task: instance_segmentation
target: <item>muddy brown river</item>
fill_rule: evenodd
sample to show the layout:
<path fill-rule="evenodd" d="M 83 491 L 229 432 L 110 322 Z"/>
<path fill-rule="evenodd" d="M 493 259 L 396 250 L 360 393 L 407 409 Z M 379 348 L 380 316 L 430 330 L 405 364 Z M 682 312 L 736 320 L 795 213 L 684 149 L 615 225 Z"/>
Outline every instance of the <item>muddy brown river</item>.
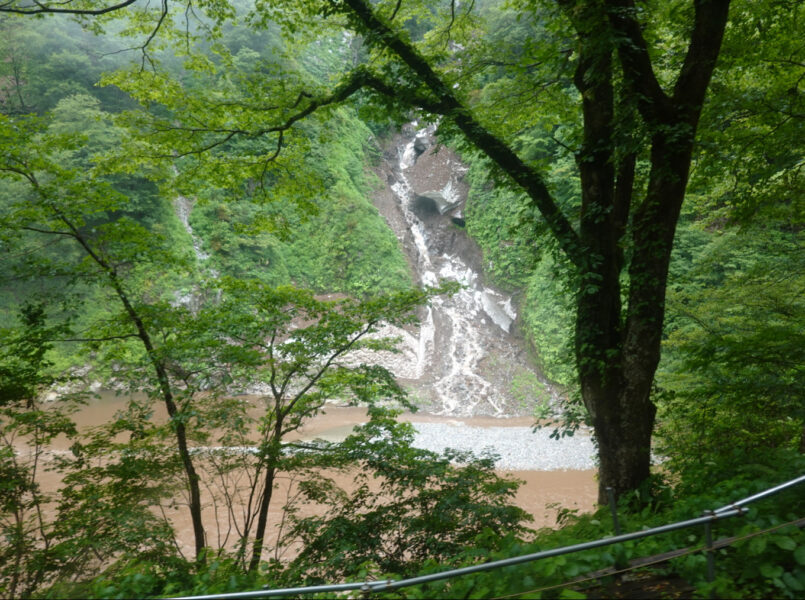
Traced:
<path fill-rule="evenodd" d="M 598 494 L 594 470 L 553 470 L 549 471 L 529 470 L 499 471 L 523 481 L 514 502 L 534 517 L 533 528 L 555 526 L 557 511 L 560 507 L 585 512 L 593 509 Z M 288 436 L 288 440 L 303 440 L 319 438 L 334 441 L 342 439 L 357 425 L 367 421 L 366 409 L 357 407 L 328 406 L 324 412 L 309 421 L 295 434 Z M 447 417 L 423 413 L 404 413 L 398 419 L 414 423 L 443 423 L 453 427 L 494 428 L 515 428 L 531 427 L 533 420 L 528 417 L 500 418 L 488 417 Z M 100 398 L 91 402 L 74 416 L 81 429 L 100 425 L 112 419 L 117 411 L 124 407 L 126 399 L 105 392 Z M 185 510 L 176 510 L 171 515 L 183 549 L 190 552 L 192 543 L 192 530 Z M 289 492 L 289 481 L 284 478 L 279 481 L 270 521 L 277 523 L 281 517 L 281 509 Z M 223 532 L 210 527 L 208 531 L 208 542 L 213 545 L 223 542 Z M 350 474 L 335 474 L 333 479 L 347 489 L 351 482 Z M 52 473 L 44 476 L 51 479 L 43 482 L 48 489 L 59 484 Z M 213 523 L 213 508 L 208 507 L 205 523 Z M 67 450 L 66 443 L 57 439 L 54 450 Z M 155 418 L 165 418 L 164 410 L 157 410 Z M 310 507 L 304 510 L 315 512 L 315 508 Z"/>

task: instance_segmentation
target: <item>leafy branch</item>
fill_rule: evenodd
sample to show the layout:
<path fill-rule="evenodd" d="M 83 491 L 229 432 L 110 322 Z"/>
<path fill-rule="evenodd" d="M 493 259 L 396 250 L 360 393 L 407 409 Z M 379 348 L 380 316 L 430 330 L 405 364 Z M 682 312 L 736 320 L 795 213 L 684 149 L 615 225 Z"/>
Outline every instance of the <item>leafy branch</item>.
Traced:
<path fill-rule="evenodd" d="M 80 0 L 67 0 L 51 3 L 34 0 L 29 3 L 23 3 L 16 0 L 8 0 L 0 4 L 0 13 L 5 13 L 25 15 L 60 14 L 65 14 L 85 16 L 98 16 L 121 10 L 135 3 L 139 0 L 124 0 L 118 3 L 98 8 L 83 8 L 79 6 L 85 3 Z M 163 3 L 167 5 L 167 0 Z"/>

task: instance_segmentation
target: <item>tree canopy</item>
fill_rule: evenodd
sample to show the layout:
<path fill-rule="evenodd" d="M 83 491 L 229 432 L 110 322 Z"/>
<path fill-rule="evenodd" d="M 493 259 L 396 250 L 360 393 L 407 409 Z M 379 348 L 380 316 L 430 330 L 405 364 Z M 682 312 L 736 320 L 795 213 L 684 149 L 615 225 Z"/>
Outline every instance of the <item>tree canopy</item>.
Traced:
<path fill-rule="evenodd" d="M 272 150 L 261 155 L 264 168 L 280 156 L 286 136 L 298 121 L 361 93 L 372 110 L 418 110 L 443 117 L 442 130 L 458 134 L 467 146 L 485 155 L 498 173 L 523 193 L 522 220 L 537 230 L 546 227 L 573 272 L 575 300 L 575 357 L 582 398 L 596 432 L 600 452 L 601 502 L 606 502 L 606 486 L 618 493 L 634 489 L 649 476 L 650 444 L 656 408 L 650 398 L 662 340 L 666 288 L 675 232 L 686 193 L 701 117 L 728 23 L 729 1 L 679 3 L 671 13 L 666 9 L 639 10 L 632 2 L 518 3 L 520 32 L 512 52 L 537 55 L 529 66 L 517 55 L 510 65 L 483 57 L 487 47 L 471 6 L 430 10 L 415 3 L 371 4 L 361 0 L 339 2 L 306 2 L 257 7 L 250 17 L 264 27 L 273 19 L 288 31 L 299 31 L 298 14 L 337 29 L 348 28 L 362 39 L 364 55 L 344 65 L 338 83 L 322 88 L 283 78 L 258 76 L 254 96 L 221 102 L 188 97 L 166 81 L 159 83 L 175 124 L 151 120 L 148 138 L 184 155 L 208 156 L 238 137 L 272 140 Z M 476 102 L 474 79 L 493 69 L 511 72 L 516 89 L 538 95 L 545 87 L 558 86 L 565 101 L 576 106 L 549 120 L 553 140 L 571 151 L 581 196 L 566 207 L 549 187 L 542 166 L 522 153 L 517 135 L 529 128 L 543 107 L 539 101 L 528 111 L 512 109 L 502 128 L 482 97 Z M 153 75 L 134 80 L 130 75 L 113 80 L 147 105 L 152 99 Z M 273 84 L 287 91 L 286 104 L 266 107 L 261 102 Z M 221 117 L 231 119 L 231 105 L 243 111 L 237 123 L 221 124 Z M 409 23 L 433 23 L 425 35 Z M 747 18 L 739 6 L 736 21 Z"/>
<path fill-rule="evenodd" d="M 99 571 L 112 560 L 139 568 L 119 551 L 124 544 L 162 570 L 150 593 L 169 593 L 176 570 L 209 575 L 220 557 L 235 581 L 255 581 L 265 567 L 268 510 L 279 473 L 304 473 L 299 496 L 327 507 L 322 517 L 303 517 L 290 506 L 287 544 L 302 544 L 298 559 L 269 567 L 274 582 L 335 578 L 364 569 L 408 573 L 454 556 L 478 539 L 493 551 L 521 543 L 524 514 L 507 505 L 516 485 L 493 474 L 491 460 L 455 454 L 440 457 L 411 448 L 411 430 L 394 423 L 388 402 L 409 405 L 391 372 L 343 359 L 360 346 L 389 350 L 394 340 L 373 338 L 382 322 L 404 325 L 435 290 L 412 290 L 409 269 L 395 239 L 368 200 L 374 183 L 366 168 L 380 154 L 377 139 L 415 118 L 436 123 L 440 142 L 457 150 L 468 167 L 467 229 L 483 248 L 488 275 L 521 295 L 522 328 L 533 342 L 543 371 L 567 392 L 565 434 L 584 420 L 593 427 L 599 454 L 599 502 L 609 502 L 608 490 L 648 521 L 668 497 L 651 469 L 652 449 L 680 481 L 678 490 L 709 497 L 703 481 L 723 475 L 725 491 L 748 490 L 747 477 L 798 469 L 805 446 L 802 354 L 804 73 L 799 4 L 780 0 L 672 0 L 530 0 L 459 2 L 333 0 L 118 2 L 0 1 L 0 253 L 2 451 L 4 548 L 0 582 L 11 595 L 24 595 Z M 69 420 L 84 394 L 69 394 L 51 410 L 41 400 L 51 389 L 75 384 L 83 360 L 122 386 L 147 392 L 105 427 L 82 439 Z M 373 421 L 341 445 L 290 446 L 285 438 L 334 398 L 370 405 Z M 65 487 L 55 496 L 39 488 L 41 450 L 59 435 L 71 438 L 71 456 L 54 462 Z M 775 590 L 801 591 L 805 575 L 793 535 L 776 545 L 784 552 Z M 164 511 L 181 496 L 194 530 L 191 561 L 184 557 Z M 224 508 L 236 541 L 212 547 L 205 503 Z M 357 489 L 346 493 L 321 474 L 327 469 L 362 469 Z M 246 389 L 261 389 L 258 418 L 239 397 Z M 19 460 L 14 446 L 24 437 L 32 447 L 31 461 Z M 369 473 L 383 481 L 380 495 L 371 492 Z M 235 494 L 247 499 L 245 512 L 234 513 Z M 56 506 L 57 520 L 48 520 L 44 505 Z M 401 530 L 418 544 L 400 544 Z M 249 451 L 206 452 L 218 446 Z M 461 560 L 479 560 L 471 547 Z"/>

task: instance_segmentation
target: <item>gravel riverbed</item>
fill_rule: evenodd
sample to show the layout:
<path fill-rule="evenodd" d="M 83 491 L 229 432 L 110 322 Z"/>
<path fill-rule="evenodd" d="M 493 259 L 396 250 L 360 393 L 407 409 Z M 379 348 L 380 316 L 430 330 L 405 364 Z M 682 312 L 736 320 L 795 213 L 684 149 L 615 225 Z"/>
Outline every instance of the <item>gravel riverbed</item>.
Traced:
<path fill-rule="evenodd" d="M 419 422 L 413 424 L 417 431 L 414 446 L 436 452 L 440 452 L 447 448 L 473 452 L 479 454 L 486 450 L 499 456 L 495 466 L 501 470 L 535 470 L 544 471 L 567 470 L 586 470 L 595 468 L 595 450 L 591 439 L 588 435 L 578 432 L 574 436 L 562 438 L 558 440 L 550 438 L 552 428 L 546 428 L 535 431 L 529 427 L 477 427 L 458 424 L 442 423 L 425 423 Z"/>

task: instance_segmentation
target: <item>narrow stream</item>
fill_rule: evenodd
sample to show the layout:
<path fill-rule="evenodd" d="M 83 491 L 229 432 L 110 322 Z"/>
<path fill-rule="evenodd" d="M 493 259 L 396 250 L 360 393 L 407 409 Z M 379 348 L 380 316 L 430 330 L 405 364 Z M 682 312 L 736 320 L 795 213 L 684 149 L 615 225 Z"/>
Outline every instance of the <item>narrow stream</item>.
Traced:
<path fill-rule="evenodd" d="M 175 214 L 180 221 L 192 240 L 195 256 L 199 262 L 203 262 L 209 259 L 210 255 L 201 249 L 201 241 L 195 234 L 189 221 L 190 214 L 195 203 L 194 201 L 182 195 L 178 195 L 173 202 Z"/>
<path fill-rule="evenodd" d="M 190 217 L 195 201 L 183 195 L 177 195 L 173 201 L 174 212 L 191 239 L 196 260 L 206 277 L 215 281 L 219 276 L 219 272 L 207 263 L 211 255 L 202 249 L 202 241 L 195 233 L 190 223 Z M 191 312 L 195 312 L 199 309 L 201 300 L 199 296 L 198 289 L 194 287 L 188 291 L 175 291 L 175 305 L 187 307 Z"/>
<path fill-rule="evenodd" d="M 406 127 L 386 154 L 383 176 L 387 183 L 386 195 L 379 193 L 376 204 L 405 249 L 416 278 L 421 285 L 435 286 L 441 281 L 458 282 L 462 287 L 455 295 L 436 297 L 423 312 L 419 330 L 402 333 L 408 364 L 398 359 L 387 366 L 408 384 L 424 409 L 437 414 L 459 416 L 488 415 L 501 417 L 533 414 L 536 404 L 555 399 L 556 393 L 545 381 L 537 378 L 524 340 L 517 330 L 513 299 L 485 282 L 482 273 L 482 252 L 465 232 L 463 214 L 468 189 L 462 178 L 468 170 L 449 149 L 436 145 L 433 126 L 419 128 L 413 122 Z"/>

